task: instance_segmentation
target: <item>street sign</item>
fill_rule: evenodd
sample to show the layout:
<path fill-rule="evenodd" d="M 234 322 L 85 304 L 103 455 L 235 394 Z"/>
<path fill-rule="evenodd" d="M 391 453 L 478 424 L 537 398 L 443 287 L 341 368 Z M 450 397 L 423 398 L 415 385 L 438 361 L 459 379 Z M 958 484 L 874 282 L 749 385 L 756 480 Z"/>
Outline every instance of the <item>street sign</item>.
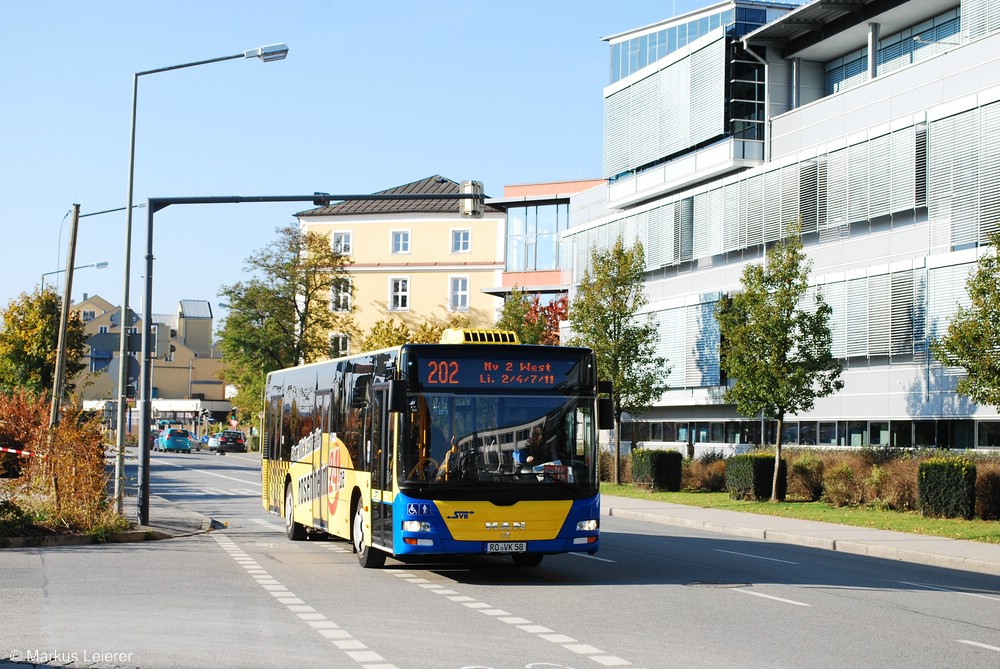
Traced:
<path fill-rule="evenodd" d="M 129 308 L 128 313 L 127 322 L 126 326 L 131 327 L 139 320 L 139 316 Z M 110 315 L 110 320 L 114 325 L 119 326 L 121 318 L 120 320 L 121 309 L 119 308 Z"/>
<path fill-rule="evenodd" d="M 127 358 L 128 372 L 128 376 L 126 392 L 126 397 L 135 397 L 138 386 L 140 373 L 140 365 L 134 356 L 128 354 Z M 119 358 L 117 357 L 112 359 L 107 368 L 109 373 L 115 379 L 119 378 Z"/>

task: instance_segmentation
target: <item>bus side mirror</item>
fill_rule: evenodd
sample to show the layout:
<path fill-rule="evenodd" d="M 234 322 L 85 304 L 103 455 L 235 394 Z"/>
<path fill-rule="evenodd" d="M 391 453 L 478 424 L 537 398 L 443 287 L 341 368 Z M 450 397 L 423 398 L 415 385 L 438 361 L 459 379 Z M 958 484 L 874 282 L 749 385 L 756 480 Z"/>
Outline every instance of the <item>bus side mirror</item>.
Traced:
<path fill-rule="evenodd" d="M 389 404 L 388 408 L 390 412 L 403 412 L 408 410 L 406 381 L 398 379 L 394 379 L 389 381 L 389 396 L 388 400 Z"/>
<path fill-rule="evenodd" d="M 609 398 L 598 398 L 598 428 L 602 430 L 614 429 L 614 408 L 613 401 Z"/>

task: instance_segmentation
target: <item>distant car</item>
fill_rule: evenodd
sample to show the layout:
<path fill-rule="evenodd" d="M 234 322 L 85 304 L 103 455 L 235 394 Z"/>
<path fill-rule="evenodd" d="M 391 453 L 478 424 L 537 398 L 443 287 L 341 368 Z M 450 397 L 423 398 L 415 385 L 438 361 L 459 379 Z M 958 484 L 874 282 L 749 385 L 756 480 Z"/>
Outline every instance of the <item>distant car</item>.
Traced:
<path fill-rule="evenodd" d="M 156 450 L 163 452 L 167 452 L 171 451 L 185 453 L 189 453 L 192 447 L 190 434 L 187 429 L 171 428 L 172 429 L 162 431 L 158 437 Z"/>
<path fill-rule="evenodd" d="M 208 441 L 208 448 L 210 451 L 225 452 L 246 452 L 246 439 L 242 432 L 235 430 L 225 430 L 210 437 Z"/>

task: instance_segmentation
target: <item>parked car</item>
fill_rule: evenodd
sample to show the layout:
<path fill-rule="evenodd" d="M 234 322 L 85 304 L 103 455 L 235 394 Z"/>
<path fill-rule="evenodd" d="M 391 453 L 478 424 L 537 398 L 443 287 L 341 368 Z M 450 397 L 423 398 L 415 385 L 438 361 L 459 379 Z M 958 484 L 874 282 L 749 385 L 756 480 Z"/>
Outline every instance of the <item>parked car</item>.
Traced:
<path fill-rule="evenodd" d="M 167 430 L 163 430 L 157 440 L 157 446 L 155 450 L 163 452 L 171 451 L 184 453 L 188 453 L 192 450 L 191 436 L 187 429 L 174 428 Z"/>
<path fill-rule="evenodd" d="M 224 430 L 210 437 L 208 441 L 208 448 L 210 451 L 225 452 L 247 452 L 245 435 L 241 431 L 233 430 Z"/>

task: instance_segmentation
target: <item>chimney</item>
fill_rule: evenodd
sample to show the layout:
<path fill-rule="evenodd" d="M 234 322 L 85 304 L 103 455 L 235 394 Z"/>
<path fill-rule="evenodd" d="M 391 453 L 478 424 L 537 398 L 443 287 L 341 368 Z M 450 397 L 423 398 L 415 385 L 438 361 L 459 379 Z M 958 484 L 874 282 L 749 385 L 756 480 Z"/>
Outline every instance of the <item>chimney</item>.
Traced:
<path fill-rule="evenodd" d="M 85 292 L 84 292 L 82 297 L 82 301 L 86 302 L 88 298 L 88 294 Z"/>

